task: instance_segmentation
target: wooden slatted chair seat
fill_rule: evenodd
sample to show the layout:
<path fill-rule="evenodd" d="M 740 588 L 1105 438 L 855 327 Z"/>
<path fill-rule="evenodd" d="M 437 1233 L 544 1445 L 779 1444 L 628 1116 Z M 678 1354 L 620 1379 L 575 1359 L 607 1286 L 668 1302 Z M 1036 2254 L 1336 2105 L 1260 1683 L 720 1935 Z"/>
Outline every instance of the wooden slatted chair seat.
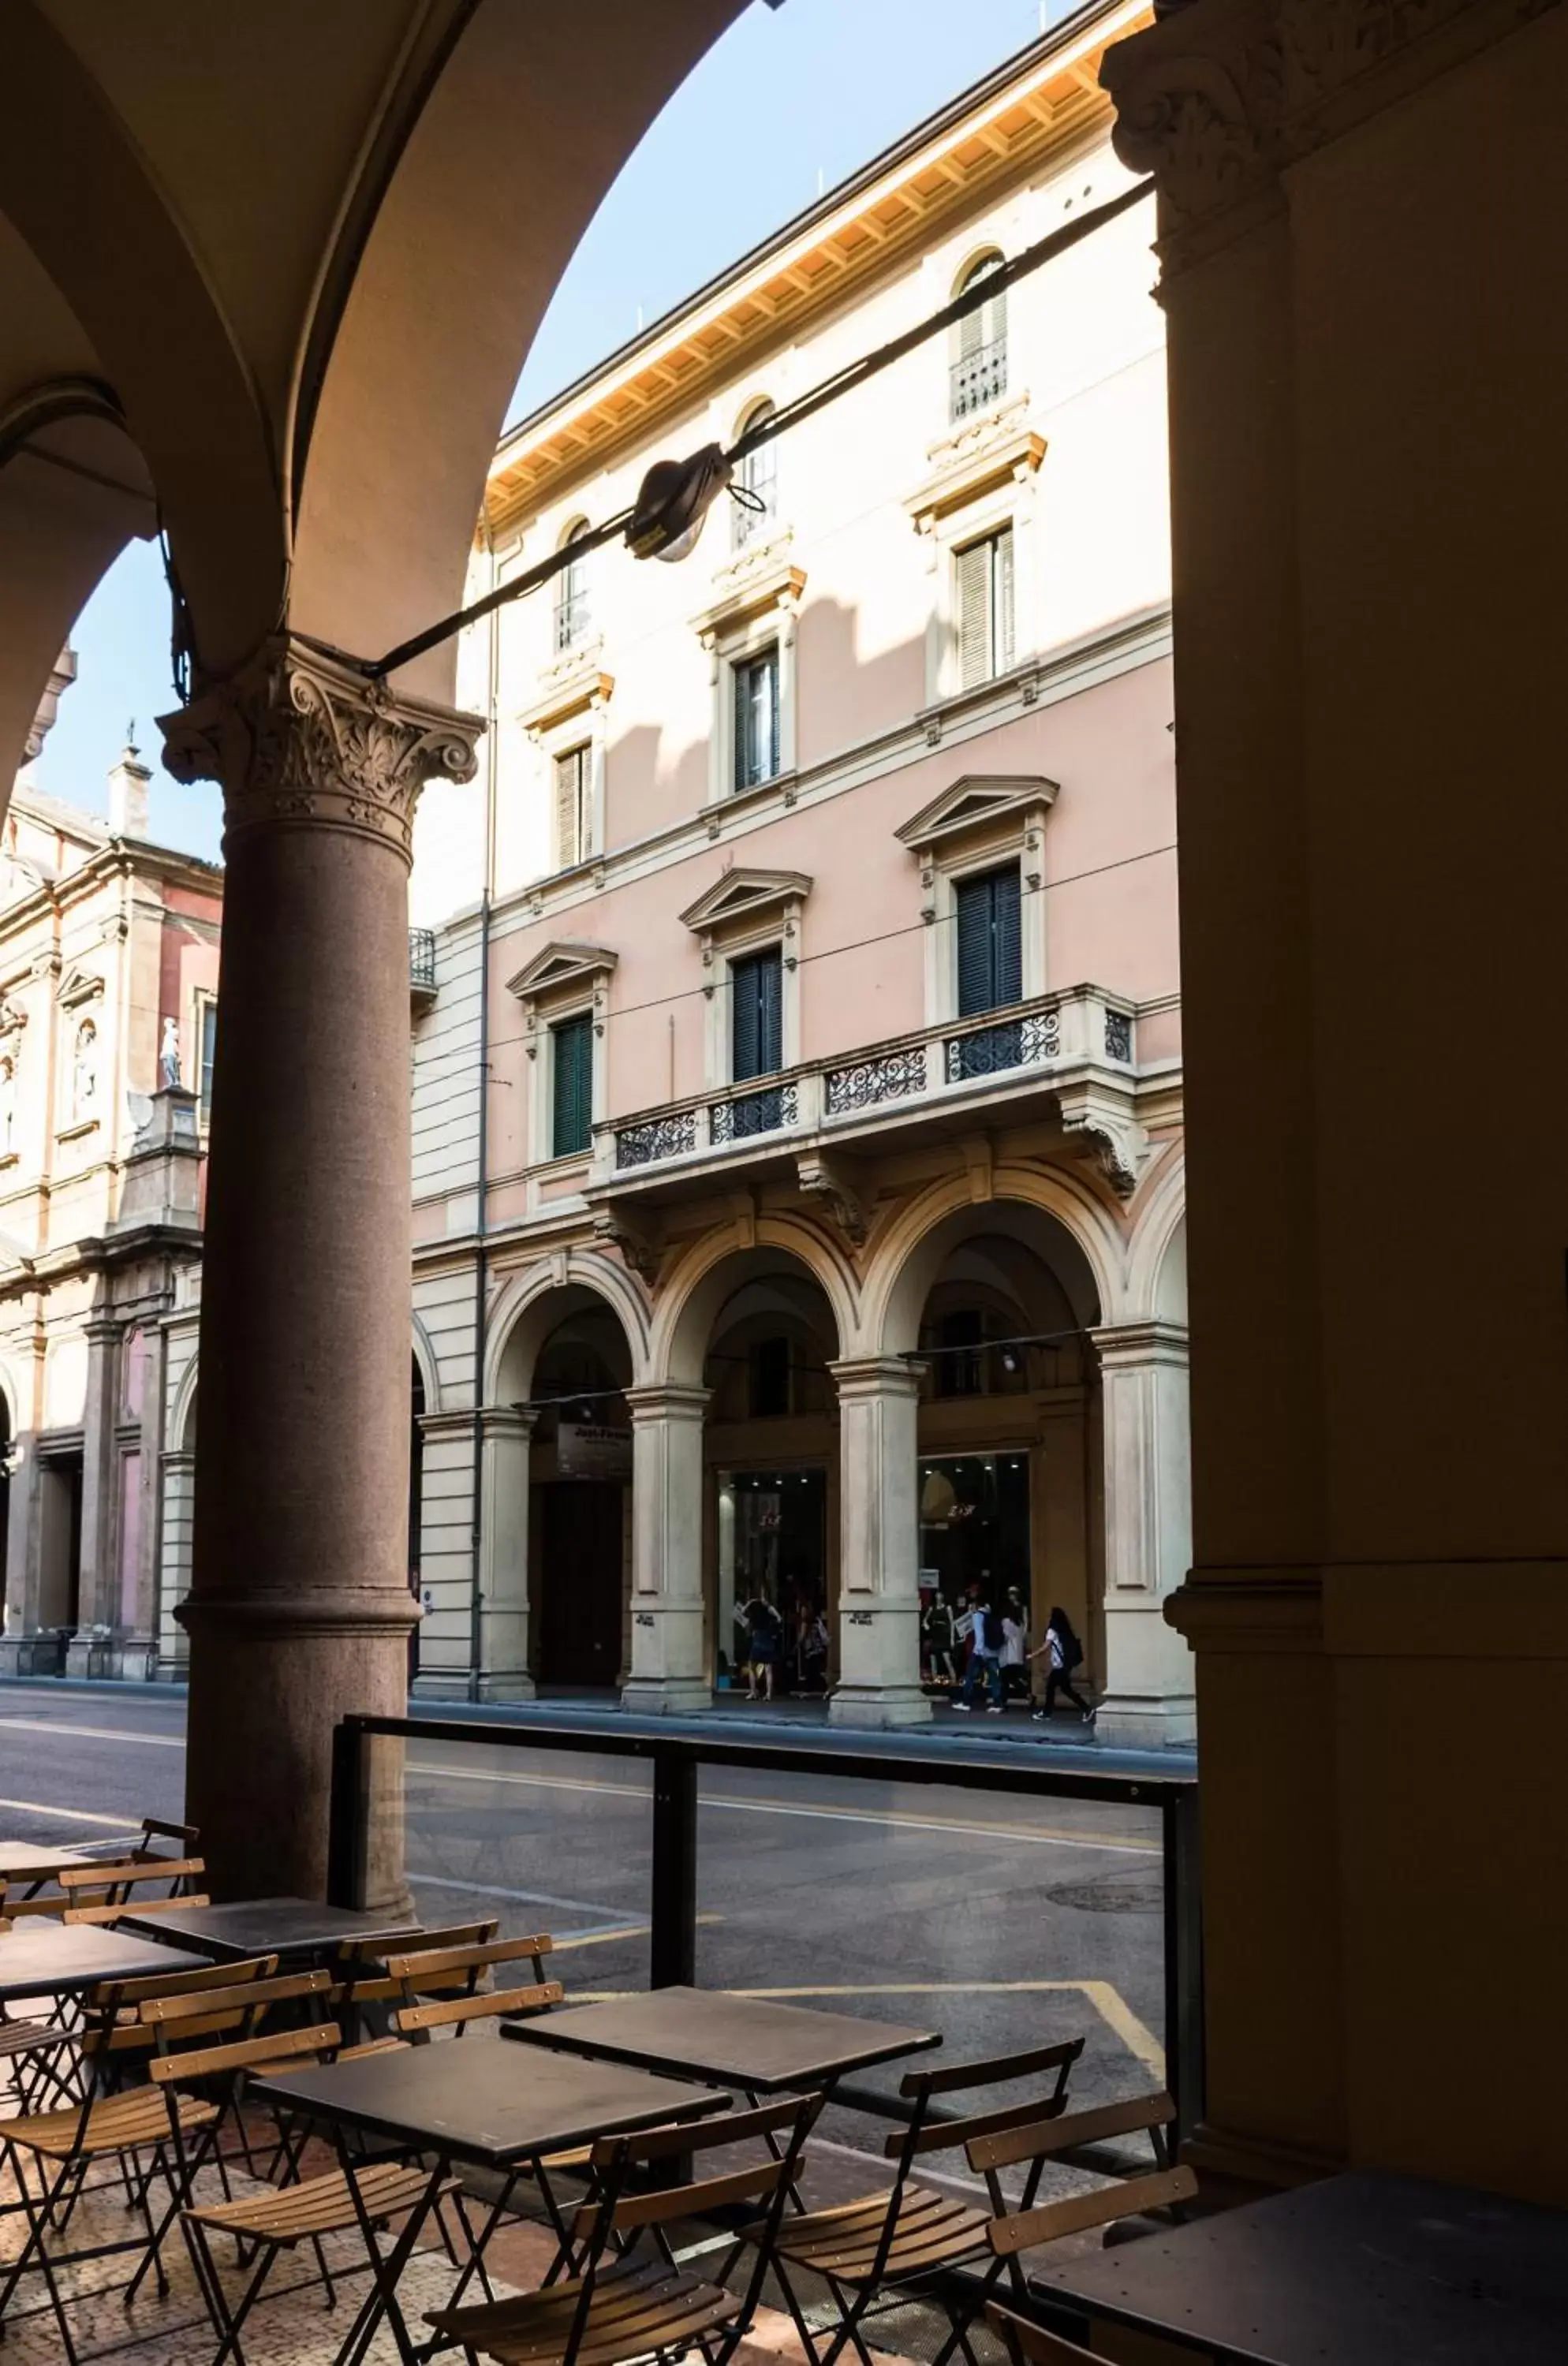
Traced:
<path fill-rule="evenodd" d="M 187 2209 L 186 2218 L 219 2233 L 258 2239 L 288 2248 L 302 2240 L 355 2228 L 360 2221 L 346 2171 L 328 2171 L 293 2185 L 207 2207 Z M 417 2205 L 424 2194 L 428 2180 L 424 2169 L 384 2161 L 354 2171 L 354 2184 L 367 2217 L 377 2221 Z M 443 2197 L 459 2190 L 459 2180 L 448 2179 L 438 2190 Z"/>
<path fill-rule="evenodd" d="M 55 2025 L 38 2022 L 21 2021 L 0 2022 L 0 2061 L 35 2051 L 61 2046 L 73 2042 L 70 2032 Z"/>
<path fill-rule="evenodd" d="M 852 2203 L 784 2220 L 776 2245 L 777 2253 L 793 2263 L 854 2286 L 874 2276 L 894 2282 L 960 2264 L 987 2252 L 988 2214 L 926 2187 L 907 2183 L 899 2192 L 892 2242 L 879 2266 L 878 2262 L 889 2211 L 888 2195 L 883 2191 Z"/>
<path fill-rule="evenodd" d="M 737 2321 L 742 2314 L 744 2298 L 659 2260 L 637 2257 L 606 2265 L 598 2272 L 574 2366 L 608 2366 L 651 2352 L 676 2351 L 703 2333 Z M 574 2279 L 505 2301 L 429 2314 L 426 2321 L 446 2338 L 511 2366 L 558 2366 L 564 2358 L 583 2285 Z"/>
<path fill-rule="evenodd" d="M 60 2159 L 77 2154 L 93 2157 L 160 2143 L 170 2135 L 169 2112 L 161 2089 L 151 2086 L 123 2090 L 95 2104 L 85 2118 L 80 2105 L 23 2116 L 5 2122 L 6 2137 L 22 2149 Z M 183 2096 L 178 2101 L 181 2133 L 205 2128 L 218 2117 L 218 2105 Z"/>

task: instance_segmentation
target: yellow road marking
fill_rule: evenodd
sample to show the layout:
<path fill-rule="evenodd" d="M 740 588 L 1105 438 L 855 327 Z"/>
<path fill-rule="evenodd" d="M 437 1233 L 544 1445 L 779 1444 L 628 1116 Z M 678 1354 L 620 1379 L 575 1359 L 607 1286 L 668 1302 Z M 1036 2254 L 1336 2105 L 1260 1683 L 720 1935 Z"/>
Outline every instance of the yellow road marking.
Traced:
<path fill-rule="evenodd" d="M 649 1935 L 650 1925 L 645 1921 L 614 1928 L 577 1934 L 570 1933 L 554 1938 L 553 1952 L 558 1953 L 570 1949 L 609 1944 L 615 1941 Z M 724 1919 L 719 1913 L 711 1911 L 698 1914 L 695 1919 L 699 1926 L 718 1924 Z"/>
<path fill-rule="evenodd" d="M 875 1996 L 974 1995 L 1068 1992 L 1081 1994 L 1132 2054 L 1162 2083 L 1167 2070 L 1164 2047 L 1109 1981 L 1089 1979 L 961 1982 L 924 1981 L 879 1984 L 845 1984 L 732 1989 L 715 1992 L 763 2000 L 838 2000 Z M 574 1991 L 570 2001 L 575 2005 L 625 2000 L 636 1991 Z"/>

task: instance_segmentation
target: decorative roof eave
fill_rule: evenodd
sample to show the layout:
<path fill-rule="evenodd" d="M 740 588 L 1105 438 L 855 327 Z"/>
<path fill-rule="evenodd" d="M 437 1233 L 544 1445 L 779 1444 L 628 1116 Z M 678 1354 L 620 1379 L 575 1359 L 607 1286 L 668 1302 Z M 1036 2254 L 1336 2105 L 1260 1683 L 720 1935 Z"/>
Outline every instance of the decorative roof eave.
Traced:
<path fill-rule="evenodd" d="M 1021 823 L 1025 817 L 1051 806 L 1059 793 L 1059 784 L 1044 776 L 1008 775 L 964 775 L 932 799 L 894 834 L 911 852 L 969 837 L 1002 823 Z"/>
<path fill-rule="evenodd" d="M 711 886 L 679 916 L 682 923 L 697 935 L 710 934 L 728 924 L 751 922 L 769 912 L 805 901 L 814 884 L 811 876 L 795 872 L 728 869 Z"/>
<path fill-rule="evenodd" d="M 1103 53 L 1149 18 L 1148 0 L 1124 0 L 1061 47 L 1048 50 L 1013 81 L 868 182 L 857 178 L 841 207 L 814 209 L 793 239 L 788 234 L 677 312 L 662 332 L 646 337 L 500 445 L 487 486 L 484 505 L 492 534 L 503 531 L 549 498 L 553 483 L 605 465 L 613 451 L 641 435 L 664 414 L 690 405 L 735 371 L 738 353 L 798 332 L 804 316 L 826 309 L 909 247 L 929 242 L 933 231 L 1111 117 L 1098 74 Z"/>
<path fill-rule="evenodd" d="M 521 999 L 531 999 L 605 979 L 617 966 L 618 953 L 610 948 L 581 941 L 556 941 L 546 946 L 507 983 L 507 990 Z"/>

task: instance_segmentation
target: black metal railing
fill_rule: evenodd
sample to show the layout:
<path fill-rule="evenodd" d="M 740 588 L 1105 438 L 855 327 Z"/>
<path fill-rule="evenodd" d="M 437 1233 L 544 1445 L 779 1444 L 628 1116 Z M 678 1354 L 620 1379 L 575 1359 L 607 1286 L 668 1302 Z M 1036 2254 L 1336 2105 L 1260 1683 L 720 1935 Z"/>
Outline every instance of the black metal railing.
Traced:
<path fill-rule="evenodd" d="M 1008 339 L 1003 335 L 951 364 L 950 388 L 951 417 L 956 422 L 993 405 L 1006 393 L 1008 382 Z"/>
<path fill-rule="evenodd" d="M 898 1748 L 852 1748 L 810 1742 L 754 1742 L 611 1730 L 602 1719 L 583 1727 L 351 1715 L 335 1729 L 330 1812 L 329 1899 L 351 1909 L 364 1904 L 377 1795 L 372 1780 L 372 1745 L 378 1737 L 457 1746 L 625 1758 L 651 1763 L 652 1785 L 648 1851 L 649 1986 L 697 1984 L 698 1775 L 704 1766 L 833 1778 L 875 1785 L 929 1785 L 972 1791 L 1135 1806 L 1158 1811 L 1163 1873 L 1164 2036 L 1168 2082 L 1184 2136 L 1202 2116 L 1203 2068 L 1198 1783 L 1181 1774 L 1128 1775 L 1042 1764 L 955 1759 L 912 1742 Z"/>
<path fill-rule="evenodd" d="M 409 934 L 410 985 L 412 992 L 434 994 L 436 990 L 435 936 L 434 930 L 410 928 Z"/>

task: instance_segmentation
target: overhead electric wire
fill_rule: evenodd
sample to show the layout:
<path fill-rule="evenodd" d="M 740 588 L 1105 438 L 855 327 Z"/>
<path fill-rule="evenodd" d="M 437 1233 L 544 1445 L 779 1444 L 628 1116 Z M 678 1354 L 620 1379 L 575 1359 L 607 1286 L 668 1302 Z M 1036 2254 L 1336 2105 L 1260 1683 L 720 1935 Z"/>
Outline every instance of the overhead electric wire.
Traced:
<path fill-rule="evenodd" d="M 1154 192 L 1155 182 L 1148 176 L 976 279 L 945 307 L 751 425 L 722 456 L 730 470 L 750 454 L 865 384 L 918 348 L 993 301 L 996 297 L 1125 212 Z M 604 545 L 625 535 L 637 513 L 635 505 L 573 536 L 570 542 L 466 606 L 371 661 L 355 657 L 333 645 L 314 641 L 310 644 L 368 679 L 380 680 L 507 603 L 525 596 Z"/>

